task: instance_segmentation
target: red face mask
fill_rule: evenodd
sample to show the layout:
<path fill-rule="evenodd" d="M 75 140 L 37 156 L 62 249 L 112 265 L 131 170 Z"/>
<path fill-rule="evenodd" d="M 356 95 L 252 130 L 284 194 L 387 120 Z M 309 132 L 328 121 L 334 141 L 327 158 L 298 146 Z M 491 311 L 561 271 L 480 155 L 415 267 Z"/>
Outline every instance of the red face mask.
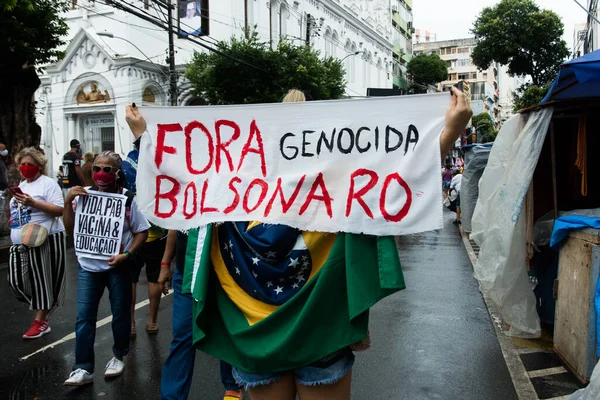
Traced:
<path fill-rule="evenodd" d="M 116 173 L 107 173 L 101 170 L 101 171 L 93 173 L 93 179 L 95 182 L 99 187 L 109 187 L 113 185 L 115 183 L 116 179 Z"/>
<path fill-rule="evenodd" d="M 36 177 L 39 172 L 39 167 L 36 165 L 29 165 L 25 164 L 27 165 L 21 165 L 19 169 L 22 176 L 27 179 L 31 179 Z"/>

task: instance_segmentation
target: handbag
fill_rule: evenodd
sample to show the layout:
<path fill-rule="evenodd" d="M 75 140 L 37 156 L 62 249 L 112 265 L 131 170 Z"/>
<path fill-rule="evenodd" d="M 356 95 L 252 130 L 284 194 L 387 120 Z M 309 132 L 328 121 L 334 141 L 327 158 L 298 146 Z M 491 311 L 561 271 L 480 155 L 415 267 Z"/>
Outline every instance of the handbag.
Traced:
<path fill-rule="evenodd" d="M 43 225 L 35 223 L 29 223 L 21 227 L 19 236 L 22 244 L 28 247 L 38 247 L 42 245 L 48 240 L 49 232 Z M 19 206 L 19 221 L 21 224 L 21 209 Z M 54 217 L 50 229 L 51 231 L 55 221 Z"/>

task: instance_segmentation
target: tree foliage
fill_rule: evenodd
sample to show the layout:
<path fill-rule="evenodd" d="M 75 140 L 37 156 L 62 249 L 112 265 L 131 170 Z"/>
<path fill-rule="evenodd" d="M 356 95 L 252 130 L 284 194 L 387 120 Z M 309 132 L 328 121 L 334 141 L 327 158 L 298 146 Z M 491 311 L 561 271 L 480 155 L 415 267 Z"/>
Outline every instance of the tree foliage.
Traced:
<path fill-rule="evenodd" d="M 412 81 L 411 86 L 411 91 L 414 93 L 426 93 L 427 89 L 427 86 L 436 84 L 447 79 L 448 75 L 448 69 L 446 63 L 437 54 L 433 53 L 431 54 L 421 54 L 414 57 L 409 61 L 407 68 L 407 73 Z"/>
<path fill-rule="evenodd" d="M 250 33 L 248 37 L 232 38 L 230 42 L 220 42 L 218 49 L 228 56 L 215 53 L 195 53 L 192 61 L 188 66 L 185 74 L 194 89 L 194 94 L 200 97 L 210 104 L 238 104 L 279 102 L 288 90 L 293 88 L 301 90 L 312 100 L 337 99 L 343 97 L 345 85 L 342 63 L 338 59 L 331 57 L 321 58 L 320 53 L 307 46 L 297 46 L 287 41 L 281 41 L 275 49 L 271 49 L 269 43 L 261 41 L 256 33 Z M 243 61 L 253 66 L 246 65 L 227 56 Z"/>
<path fill-rule="evenodd" d="M 538 105 L 545 96 L 551 84 L 549 83 L 542 87 L 534 85 L 526 85 L 516 90 L 514 94 L 514 106 L 513 110 L 514 112 L 531 107 Z"/>
<path fill-rule="evenodd" d="M 0 0 L 0 24 L 4 33 L 0 42 L 0 108 L 0 141 L 6 144 L 9 150 L 13 155 L 23 147 L 40 145 L 40 128 L 35 123 L 32 98 L 40 83 L 35 68 L 43 64 L 54 62 L 60 59 L 62 52 L 57 48 L 64 44 L 63 36 L 68 32 L 68 26 L 61 14 L 67 10 L 70 2 L 66 0 Z"/>
<path fill-rule="evenodd" d="M 63 36 L 69 31 L 65 19 L 59 15 L 67 11 L 70 2 L 66 0 L 1 0 L 0 6 L 3 10 L 0 14 L 0 24 L 5 32 L 0 43 L 0 71 L 4 73 L 19 69 L 25 64 L 33 66 L 57 61 L 63 54 L 58 48 L 64 44 Z"/>
<path fill-rule="evenodd" d="M 478 43 L 472 54 L 473 63 L 481 70 L 486 70 L 494 61 L 508 66 L 510 75 L 530 75 L 535 86 L 542 86 L 551 81 L 557 74 L 561 63 L 570 54 L 566 43 L 562 38 L 564 27 L 559 16 L 550 10 L 541 10 L 533 0 L 502 0 L 493 7 L 485 7 L 477 19 L 472 30 Z"/>
<path fill-rule="evenodd" d="M 479 114 L 472 117 L 472 125 L 476 130 L 480 137 L 482 143 L 490 142 L 494 141 L 497 134 L 497 132 L 494 126 L 494 122 L 491 116 L 487 112 L 483 112 Z"/>

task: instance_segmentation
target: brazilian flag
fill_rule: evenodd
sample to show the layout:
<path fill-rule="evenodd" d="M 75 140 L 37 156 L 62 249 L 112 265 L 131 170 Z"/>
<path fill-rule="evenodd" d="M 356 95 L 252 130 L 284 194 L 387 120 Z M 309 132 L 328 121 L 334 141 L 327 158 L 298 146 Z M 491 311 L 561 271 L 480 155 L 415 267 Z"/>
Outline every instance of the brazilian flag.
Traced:
<path fill-rule="evenodd" d="M 194 296 L 194 343 L 197 348 L 244 371 L 259 373 L 285 371 L 310 364 L 367 337 L 369 310 L 377 301 L 405 287 L 402 271 L 394 238 L 340 233 L 321 233 L 301 231 L 287 226 L 265 224 L 254 222 L 228 222 L 209 226 L 206 230 L 190 230 L 186 258 L 186 275 L 183 289 Z"/>

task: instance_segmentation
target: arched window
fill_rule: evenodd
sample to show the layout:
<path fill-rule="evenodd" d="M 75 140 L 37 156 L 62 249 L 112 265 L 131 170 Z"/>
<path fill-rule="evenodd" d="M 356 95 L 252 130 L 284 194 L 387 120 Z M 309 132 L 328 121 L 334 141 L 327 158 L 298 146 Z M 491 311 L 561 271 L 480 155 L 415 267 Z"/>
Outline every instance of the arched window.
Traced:
<path fill-rule="evenodd" d="M 254 4 L 255 0 L 244 0 L 245 26 L 247 31 L 249 32 L 254 29 Z"/>
<path fill-rule="evenodd" d="M 369 52 L 365 51 L 363 59 L 364 61 L 364 83 L 366 87 L 369 87 L 371 83 L 372 66 L 371 63 L 371 56 Z"/>
<path fill-rule="evenodd" d="M 330 54 L 334 57 L 337 57 L 338 51 L 339 42 L 339 38 L 337 32 L 335 31 L 333 31 L 332 38 L 332 46 L 331 51 L 332 49 L 332 54 Z"/>
<path fill-rule="evenodd" d="M 324 54 L 326 57 L 333 56 L 333 45 L 332 32 L 328 27 L 324 35 L 325 46 L 324 50 Z"/>
<path fill-rule="evenodd" d="M 286 4 L 281 4 L 279 14 L 279 26 L 280 38 L 285 38 L 287 34 L 287 23 L 289 15 L 289 11 Z"/>
<path fill-rule="evenodd" d="M 278 43 L 279 39 L 279 30 L 280 22 L 279 15 L 280 7 L 279 2 L 271 0 L 270 7 L 270 35 L 271 47 L 276 47 Z"/>
<path fill-rule="evenodd" d="M 378 88 L 380 88 L 384 87 L 384 84 L 382 83 L 382 77 L 384 73 L 383 68 L 383 66 L 381 58 L 379 58 L 376 65 L 377 71 L 377 79 L 376 83 Z M 385 81 L 385 77 L 383 80 L 384 81 Z"/>
<path fill-rule="evenodd" d="M 348 63 L 349 78 L 349 82 L 355 83 L 356 79 L 356 64 L 358 55 L 354 55 L 357 51 L 357 47 L 355 43 L 352 43 L 350 47 L 350 55 L 347 59 Z"/>

